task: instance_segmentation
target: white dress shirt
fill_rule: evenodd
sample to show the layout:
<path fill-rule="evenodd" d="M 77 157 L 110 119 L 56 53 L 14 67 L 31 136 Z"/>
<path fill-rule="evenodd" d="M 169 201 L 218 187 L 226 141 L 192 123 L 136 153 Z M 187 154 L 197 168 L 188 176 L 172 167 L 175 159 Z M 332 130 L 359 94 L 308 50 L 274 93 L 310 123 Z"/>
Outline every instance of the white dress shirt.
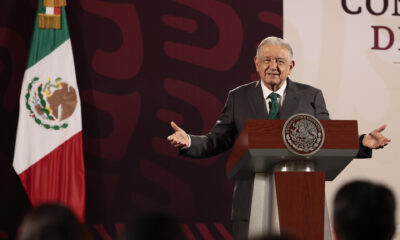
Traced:
<path fill-rule="evenodd" d="M 278 89 L 275 93 L 279 94 L 278 95 L 277 100 L 279 104 L 279 105 L 281 108 L 285 97 L 285 92 L 287 85 L 286 79 L 283 85 L 282 85 L 280 89 Z M 269 112 L 270 104 L 271 100 L 272 99 L 268 98 L 269 94 L 273 92 L 265 86 L 263 82 L 261 81 L 262 84 L 261 84 L 264 100 L 265 98 L 266 104 L 267 112 Z"/>

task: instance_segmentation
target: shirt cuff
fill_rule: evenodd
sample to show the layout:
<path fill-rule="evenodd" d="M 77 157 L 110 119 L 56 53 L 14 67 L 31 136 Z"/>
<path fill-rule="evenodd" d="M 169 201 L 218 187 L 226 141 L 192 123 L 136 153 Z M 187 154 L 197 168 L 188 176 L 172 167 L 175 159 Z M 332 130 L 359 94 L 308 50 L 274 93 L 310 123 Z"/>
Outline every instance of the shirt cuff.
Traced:
<path fill-rule="evenodd" d="M 191 146 L 191 139 L 190 135 L 187 134 L 187 135 L 189 142 L 187 147 L 183 147 L 182 149 L 189 149 Z"/>

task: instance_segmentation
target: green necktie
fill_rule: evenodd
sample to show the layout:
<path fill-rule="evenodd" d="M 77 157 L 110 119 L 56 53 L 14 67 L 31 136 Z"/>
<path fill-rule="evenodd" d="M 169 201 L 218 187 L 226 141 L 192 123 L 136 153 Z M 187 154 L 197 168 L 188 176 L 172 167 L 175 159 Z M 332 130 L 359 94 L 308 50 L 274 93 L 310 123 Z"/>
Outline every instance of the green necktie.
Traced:
<path fill-rule="evenodd" d="M 278 94 L 274 92 L 273 92 L 267 97 L 271 99 L 269 112 L 268 117 L 268 119 L 278 119 L 280 118 L 279 111 L 279 104 L 277 100 Z"/>

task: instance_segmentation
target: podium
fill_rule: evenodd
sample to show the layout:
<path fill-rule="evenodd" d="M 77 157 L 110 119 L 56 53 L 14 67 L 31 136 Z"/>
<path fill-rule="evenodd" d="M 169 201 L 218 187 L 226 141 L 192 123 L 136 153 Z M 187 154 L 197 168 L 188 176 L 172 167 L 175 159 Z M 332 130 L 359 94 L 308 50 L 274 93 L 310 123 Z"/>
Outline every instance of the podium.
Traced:
<path fill-rule="evenodd" d="M 226 165 L 226 172 L 228 177 L 237 181 L 253 179 L 253 191 L 250 214 L 248 236 L 252 238 L 271 233 L 285 233 L 294 235 L 300 239 L 331 239 L 330 227 L 325 198 L 325 181 L 331 181 L 347 166 L 356 155 L 359 149 L 357 120 L 320 120 L 325 133 L 325 139 L 320 149 L 311 155 L 299 155 L 289 150 L 284 141 L 282 130 L 285 124 L 286 120 L 248 120 L 236 142 Z"/>

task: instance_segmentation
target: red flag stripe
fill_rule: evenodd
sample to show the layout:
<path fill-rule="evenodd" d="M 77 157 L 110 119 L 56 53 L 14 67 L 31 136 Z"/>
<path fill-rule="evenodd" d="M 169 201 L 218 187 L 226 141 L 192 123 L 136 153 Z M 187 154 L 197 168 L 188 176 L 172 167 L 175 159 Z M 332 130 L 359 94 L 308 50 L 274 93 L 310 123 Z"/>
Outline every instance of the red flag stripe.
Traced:
<path fill-rule="evenodd" d="M 55 201 L 64 203 L 72 209 L 79 219 L 83 222 L 85 217 L 85 178 L 83 154 L 82 143 L 82 132 L 79 132 L 66 141 L 57 148 L 19 175 L 21 181 L 34 207 L 43 203 Z"/>
<path fill-rule="evenodd" d="M 61 7 L 54 7 L 54 14 L 57 15 L 61 15 Z"/>

